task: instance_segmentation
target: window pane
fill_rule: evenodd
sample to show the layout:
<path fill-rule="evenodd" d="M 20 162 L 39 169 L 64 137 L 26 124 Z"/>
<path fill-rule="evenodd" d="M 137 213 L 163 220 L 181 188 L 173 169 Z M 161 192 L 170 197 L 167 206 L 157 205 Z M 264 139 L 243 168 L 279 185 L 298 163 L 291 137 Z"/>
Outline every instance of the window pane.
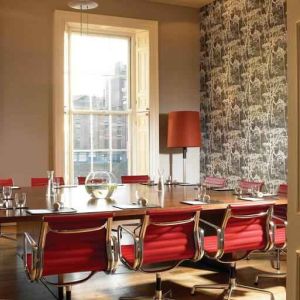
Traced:
<path fill-rule="evenodd" d="M 90 117 L 91 116 L 87 115 L 74 114 L 73 119 L 73 144 L 74 150 L 86 150 L 91 148 L 90 134 Z"/>
<path fill-rule="evenodd" d="M 94 115 L 93 118 L 93 145 L 95 150 L 100 149 L 108 149 L 109 147 L 109 116 L 107 115 L 100 116 Z"/>
<path fill-rule="evenodd" d="M 96 152 L 94 153 L 93 162 L 94 162 L 93 166 L 93 170 L 96 171 L 110 171 L 110 163 L 109 152 L 105 151 L 106 152 Z"/>
<path fill-rule="evenodd" d="M 121 177 L 121 175 L 127 175 L 128 173 L 128 161 L 127 152 L 125 151 L 116 151 L 112 153 L 112 171 L 119 181 Z"/>
<path fill-rule="evenodd" d="M 127 116 L 112 116 L 112 148 L 115 149 L 127 149 L 127 140 L 128 136 L 127 132 L 128 124 L 127 126 L 128 121 L 126 120 L 128 120 Z"/>
<path fill-rule="evenodd" d="M 87 176 L 90 171 L 91 165 L 91 153 L 89 152 L 73 152 L 74 166 L 74 182 L 78 181 L 76 180 L 78 176 Z"/>
<path fill-rule="evenodd" d="M 128 107 L 128 77 L 130 45 L 130 39 L 125 37 L 121 37 L 101 35 L 85 35 L 84 37 L 74 31 L 71 35 L 70 45 L 71 51 L 70 65 L 71 73 L 71 93 L 74 109 L 89 109 L 89 99 L 91 99 L 91 108 L 94 110 L 126 110 Z"/>
<path fill-rule="evenodd" d="M 128 107 L 128 103 L 127 82 L 127 75 L 128 65 L 120 62 L 116 64 L 114 76 L 110 79 L 110 86 L 111 108 L 112 110 L 121 111 L 126 110 Z"/>

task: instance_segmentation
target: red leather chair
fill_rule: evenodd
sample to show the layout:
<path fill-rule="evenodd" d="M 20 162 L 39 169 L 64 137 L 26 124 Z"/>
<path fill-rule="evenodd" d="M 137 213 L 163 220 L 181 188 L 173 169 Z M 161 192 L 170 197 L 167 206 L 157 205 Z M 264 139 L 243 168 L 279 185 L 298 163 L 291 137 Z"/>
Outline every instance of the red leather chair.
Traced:
<path fill-rule="evenodd" d="M 131 175 L 129 176 L 121 176 L 121 181 L 123 184 L 138 183 L 147 183 L 149 180 L 149 176 L 147 175 Z"/>
<path fill-rule="evenodd" d="M 219 227 L 204 220 L 200 220 L 200 224 L 203 224 L 213 229 L 216 233 L 210 236 L 205 236 L 204 243 L 205 255 L 222 263 L 230 265 L 229 280 L 229 284 L 195 285 L 190 293 L 194 294 L 196 290 L 200 288 L 207 289 L 223 289 L 227 291 L 226 299 L 230 299 L 232 292 L 236 289 L 249 290 L 253 290 L 261 292 L 269 293 L 273 300 L 273 294 L 268 291 L 242 285 L 236 283 L 236 262 L 241 259 L 246 258 L 250 252 L 257 250 L 267 250 L 271 247 L 272 243 L 269 232 L 273 206 L 272 203 L 268 204 L 241 205 L 229 205 L 226 211 L 221 227 Z"/>
<path fill-rule="evenodd" d="M 80 185 L 85 185 L 85 183 L 86 177 L 84 176 L 78 176 L 77 178 L 79 186 Z"/>
<path fill-rule="evenodd" d="M 199 227 L 200 206 L 179 209 L 167 208 L 161 210 L 149 209 L 143 219 L 141 227 L 136 228 L 134 232 L 122 225 L 118 227 L 118 237 L 120 249 L 119 251 L 121 260 L 128 268 L 136 271 L 149 272 L 156 272 L 156 282 L 155 299 L 164 299 L 162 293 L 160 272 L 169 270 L 175 267 L 181 262 L 185 260 L 189 260 L 198 261 L 203 255 L 203 250 L 202 246 L 203 238 L 203 234 Z M 121 239 L 124 234 L 129 234 L 134 242 L 130 244 L 121 244 Z M 132 299 L 129 297 L 123 297 L 122 299 Z"/>
<path fill-rule="evenodd" d="M 63 287 L 66 287 L 66 298 L 71 300 L 71 286 L 85 281 L 99 271 L 114 272 L 118 258 L 117 251 L 117 240 L 111 236 L 112 217 L 112 213 L 94 213 L 92 214 L 62 215 L 53 215 L 44 217 L 41 229 L 39 241 L 36 242 L 29 233 L 25 233 L 24 238 L 24 262 L 26 273 L 31 281 L 37 281 L 41 280 L 44 283 L 54 285 L 60 288 L 59 291 L 60 298 L 63 299 Z M 68 282 L 63 281 L 63 273 L 90 272 L 86 278 Z M 58 275 L 58 282 L 53 282 L 48 280 L 46 276 Z"/>
<path fill-rule="evenodd" d="M 12 178 L 9 178 L 5 179 L 0 179 L 0 186 L 13 186 L 13 180 Z"/>
<path fill-rule="evenodd" d="M 48 184 L 48 178 L 31 178 L 31 187 L 36 187 L 47 186 Z M 64 178 L 62 177 L 54 177 L 55 180 L 58 180 L 59 184 L 60 185 L 64 185 Z"/>
<path fill-rule="evenodd" d="M 264 185 L 264 182 L 254 181 L 240 180 L 238 184 L 241 189 L 244 190 L 248 191 L 249 189 L 253 189 L 253 188 L 258 190 L 261 191 Z"/>
<path fill-rule="evenodd" d="M 205 177 L 203 184 L 204 184 L 210 187 L 216 187 L 221 188 L 225 187 L 227 182 L 225 178 L 221 178 L 210 176 L 206 176 L 208 177 Z"/>

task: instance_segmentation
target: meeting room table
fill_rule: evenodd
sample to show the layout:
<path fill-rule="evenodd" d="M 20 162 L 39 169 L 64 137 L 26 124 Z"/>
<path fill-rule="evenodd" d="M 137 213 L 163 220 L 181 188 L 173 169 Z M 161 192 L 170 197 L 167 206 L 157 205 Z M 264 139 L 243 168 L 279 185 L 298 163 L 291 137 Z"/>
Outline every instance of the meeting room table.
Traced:
<path fill-rule="evenodd" d="M 84 185 L 76 186 L 66 186 L 57 189 L 55 198 L 46 196 L 47 187 L 25 187 L 15 190 L 16 194 L 25 192 L 27 196 L 26 208 L 22 209 L 0 209 L 0 223 L 17 222 L 18 249 L 22 248 L 22 232 L 29 231 L 33 234 L 38 235 L 41 221 L 43 217 L 43 213 L 39 214 L 30 214 L 27 210 L 50 209 L 53 207 L 53 201 L 60 201 L 65 208 L 72 208 L 77 213 L 109 212 L 113 212 L 115 220 L 128 220 L 141 218 L 145 213 L 148 208 L 140 205 L 136 205 L 138 198 L 146 199 L 149 207 L 154 207 L 158 209 L 166 207 L 174 207 L 174 208 L 187 207 L 188 204 L 182 202 L 197 199 L 198 189 L 196 185 L 185 186 L 177 185 L 164 185 L 164 191 L 159 191 L 157 185 L 150 186 L 143 184 L 122 184 L 117 186 L 110 199 L 95 199 L 87 192 Z M 251 201 L 242 200 L 231 191 L 222 191 L 208 190 L 211 199 L 205 203 L 198 202 L 202 207 L 202 215 L 212 215 L 216 217 L 230 204 L 249 204 Z M 258 202 L 270 201 L 277 205 L 287 204 L 287 195 L 278 195 L 275 197 L 265 197 Z"/>

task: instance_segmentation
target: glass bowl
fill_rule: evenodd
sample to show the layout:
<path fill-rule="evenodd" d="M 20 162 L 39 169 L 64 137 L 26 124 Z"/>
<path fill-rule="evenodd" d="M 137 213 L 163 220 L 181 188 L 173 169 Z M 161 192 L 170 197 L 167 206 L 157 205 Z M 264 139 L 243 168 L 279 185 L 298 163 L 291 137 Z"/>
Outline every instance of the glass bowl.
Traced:
<path fill-rule="evenodd" d="M 117 187 L 115 176 L 112 173 L 104 171 L 97 171 L 95 172 L 90 172 L 86 178 L 85 182 L 85 186 L 87 193 L 88 193 L 94 198 L 99 199 L 104 198 L 109 199 L 112 195 L 114 191 Z"/>

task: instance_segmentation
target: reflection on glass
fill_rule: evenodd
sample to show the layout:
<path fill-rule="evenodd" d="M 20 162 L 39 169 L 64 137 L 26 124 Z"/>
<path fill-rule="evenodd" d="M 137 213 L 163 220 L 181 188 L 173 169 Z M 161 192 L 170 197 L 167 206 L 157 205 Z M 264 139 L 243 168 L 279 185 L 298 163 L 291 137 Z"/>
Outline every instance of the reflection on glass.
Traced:
<path fill-rule="evenodd" d="M 112 148 L 115 149 L 126 149 L 127 147 L 127 116 L 123 116 L 122 114 L 121 116 L 115 115 L 117 116 L 112 116 Z"/>
<path fill-rule="evenodd" d="M 105 151 L 106 152 L 102 151 L 104 152 L 96 152 L 94 153 L 93 162 L 93 167 L 94 171 L 109 171 L 110 169 L 110 161 L 109 152 Z"/>
<path fill-rule="evenodd" d="M 85 176 L 90 172 L 91 166 L 91 153 L 89 152 L 75 152 L 73 153 L 74 169 L 74 176 L 75 180 L 78 176 Z"/>
<path fill-rule="evenodd" d="M 112 154 L 112 171 L 115 176 L 119 179 L 122 175 L 127 174 L 128 174 L 128 161 L 127 152 L 125 151 L 114 151 Z"/>
<path fill-rule="evenodd" d="M 85 95 L 73 95 L 72 101 L 73 103 L 73 109 L 88 110 L 90 109 L 90 100 L 89 96 Z"/>
<path fill-rule="evenodd" d="M 73 144 L 74 150 L 81 150 L 90 149 L 91 147 L 90 134 L 90 117 L 89 115 L 75 114 L 73 118 Z"/>
<path fill-rule="evenodd" d="M 93 118 L 93 139 L 94 149 L 108 149 L 109 147 L 109 141 L 110 137 L 109 132 L 109 116 L 107 115 L 94 115 Z"/>

